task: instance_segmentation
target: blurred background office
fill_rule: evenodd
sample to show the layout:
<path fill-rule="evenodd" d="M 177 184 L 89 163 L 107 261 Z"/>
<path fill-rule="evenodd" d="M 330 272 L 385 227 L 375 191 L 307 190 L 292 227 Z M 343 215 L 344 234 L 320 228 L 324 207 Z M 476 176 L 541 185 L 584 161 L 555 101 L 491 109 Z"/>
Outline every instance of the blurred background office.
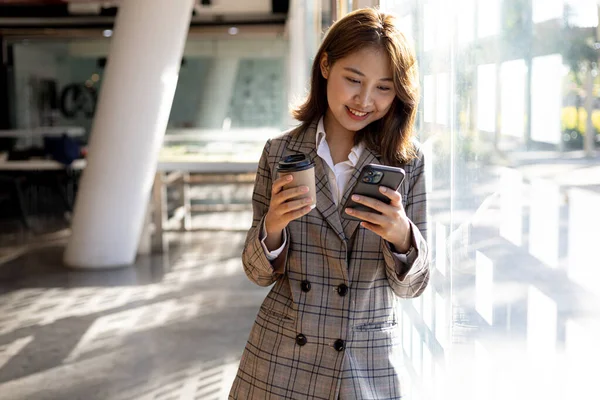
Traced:
<path fill-rule="evenodd" d="M 296 124 L 288 110 L 305 95 L 313 57 L 328 26 L 349 11 L 371 5 L 397 14 L 414 44 L 420 65 L 422 97 L 416 129 L 426 152 L 430 219 L 428 239 L 432 255 L 432 281 L 421 298 L 399 301 L 403 375 L 408 399 L 595 399 L 595 366 L 600 358 L 600 263 L 596 246 L 600 246 L 600 7 L 595 0 L 129 0 L 104 1 L 62 0 L 0 0 L 0 399 L 225 399 L 251 326 L 268 288 L 255 287 L 243 274 L 240 255 L 252 217 L 250 199 L 258 160 L 265 140 Z"/>

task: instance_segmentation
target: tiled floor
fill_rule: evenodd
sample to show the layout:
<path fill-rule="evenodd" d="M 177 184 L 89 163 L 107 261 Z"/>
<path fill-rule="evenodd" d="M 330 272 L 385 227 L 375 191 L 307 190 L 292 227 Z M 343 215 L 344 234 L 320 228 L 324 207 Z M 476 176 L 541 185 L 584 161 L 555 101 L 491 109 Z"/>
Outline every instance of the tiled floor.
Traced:
<path fill-rule="evenodd" d="M 59 243 L 39 248 L 0 266 L 0 399 L 225 399 L 253 319 L 266 290 L 250 283 L 244 275 L 239 257 L 245 234 L 236 232 L 171 234 L 172 244 L 170 254 L 163 256 L 141 257 L 133 268 L 105 271 L 75 271 L 66 269 L 60 264 L 63 248 Z"/>

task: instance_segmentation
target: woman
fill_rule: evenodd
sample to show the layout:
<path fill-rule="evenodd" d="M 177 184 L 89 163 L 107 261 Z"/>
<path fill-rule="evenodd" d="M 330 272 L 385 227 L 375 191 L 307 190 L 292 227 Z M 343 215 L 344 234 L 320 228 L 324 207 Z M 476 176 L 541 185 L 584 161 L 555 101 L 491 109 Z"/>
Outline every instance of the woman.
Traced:
<path fill-rule="evenodd" d="M 373 9 L 362 9 L 347 15 L 331 27 L 316 56 L 312 71 L 311 91 L 306 101 L 293 115 L 302 123 L 296 128 L 267 142 L 260 160 L 253 198 L 254 216 L 242 256 L 245 272 L 252 281 L 262 286 L 275 284 L 260 308 L 243 355 L 230 395 L 234 399 L 367 399 L 401 399 L 399 324 L 397 298 L 419 297 L 427 285 L 429 278 L 428 251 L 426 241 L 426 199 L 423 155 L 412 138 L 419 97 L 417 67 L 414 53 L 392 16 Z M 342 209 L 364 166 L 370 163 L 401 167 L 406 171 L 406 177 L 398 192 L 389 188 L 379 188 L 391 201 L 390 205 L 364 196 L 356 201 L 382 213 Z M 308 188 L 302 186 L 284 190 L 285 177 L 277 179 L 277 164 L 285 155 L 306 153 L 315 164 L 317 203 L 315 209 L 303 198 Z M 363 222 L 345 218 L 344 213 L 351 214 Z"/>

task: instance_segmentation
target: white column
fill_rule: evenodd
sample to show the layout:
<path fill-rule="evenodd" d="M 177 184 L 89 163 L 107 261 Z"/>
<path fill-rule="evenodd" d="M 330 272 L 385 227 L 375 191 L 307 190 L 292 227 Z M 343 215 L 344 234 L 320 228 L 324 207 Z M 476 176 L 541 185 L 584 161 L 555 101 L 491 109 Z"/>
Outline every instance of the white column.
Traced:
<path fill-rule="evenodd" d="M 288 93 L 288 103 L 294 108 L 303 102 L 306 96 L 310 82 L 312 59 L 316 53 L 320 38 L 317 33 L 321 28 L 320 9 L 315 2 L 300 0 L 291 0 L 286 27 L 286 34 L 289 39 L 289 50 L 287 59 Z M 297 125 L 298 122 L 293 119 L 289 113 L 287 113 L 288 121 L 286 121 L 290 127 Z"/>
<path fill-rule="evenodd" d="M 101 93 L 92 129 L 87 166 L 83 175 L 74 212 L 72 235 L 65 252 L 64 261 L 68 266 L 83 268 L 98 268 L 131 265 L 134 261 L 155 173 L 158 156 L 171 109 L 194 0 L 129 0 L 122 3 L 117 16 Z"/>
<path fill-rule="evenodd" d="M 201 102 L 197 116 L 197 126 L 202 128 L 217 129 L 221 129 L 228 112 L 231 100 L 234 93 L 239 64 L 239 58 L 230 56 L 221 56 L 217 54 L 212 61 L 206 79 Z"/>

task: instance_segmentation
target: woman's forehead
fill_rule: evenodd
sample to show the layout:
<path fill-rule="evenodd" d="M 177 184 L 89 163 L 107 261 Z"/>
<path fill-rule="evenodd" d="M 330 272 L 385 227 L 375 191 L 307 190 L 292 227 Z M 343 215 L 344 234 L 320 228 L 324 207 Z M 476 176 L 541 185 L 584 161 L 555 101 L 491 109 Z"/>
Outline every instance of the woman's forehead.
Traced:
<path fill-rule="evenodd" d="M 392 70 L 391 65 L 390 58 L 386 51 L 382 49 L 372 47 L 368 47 L 356 51 L 338 60 L 336 64 L 343 68 L 355 68 L 360 70 L 364 74 L 391 75 Z"/>

